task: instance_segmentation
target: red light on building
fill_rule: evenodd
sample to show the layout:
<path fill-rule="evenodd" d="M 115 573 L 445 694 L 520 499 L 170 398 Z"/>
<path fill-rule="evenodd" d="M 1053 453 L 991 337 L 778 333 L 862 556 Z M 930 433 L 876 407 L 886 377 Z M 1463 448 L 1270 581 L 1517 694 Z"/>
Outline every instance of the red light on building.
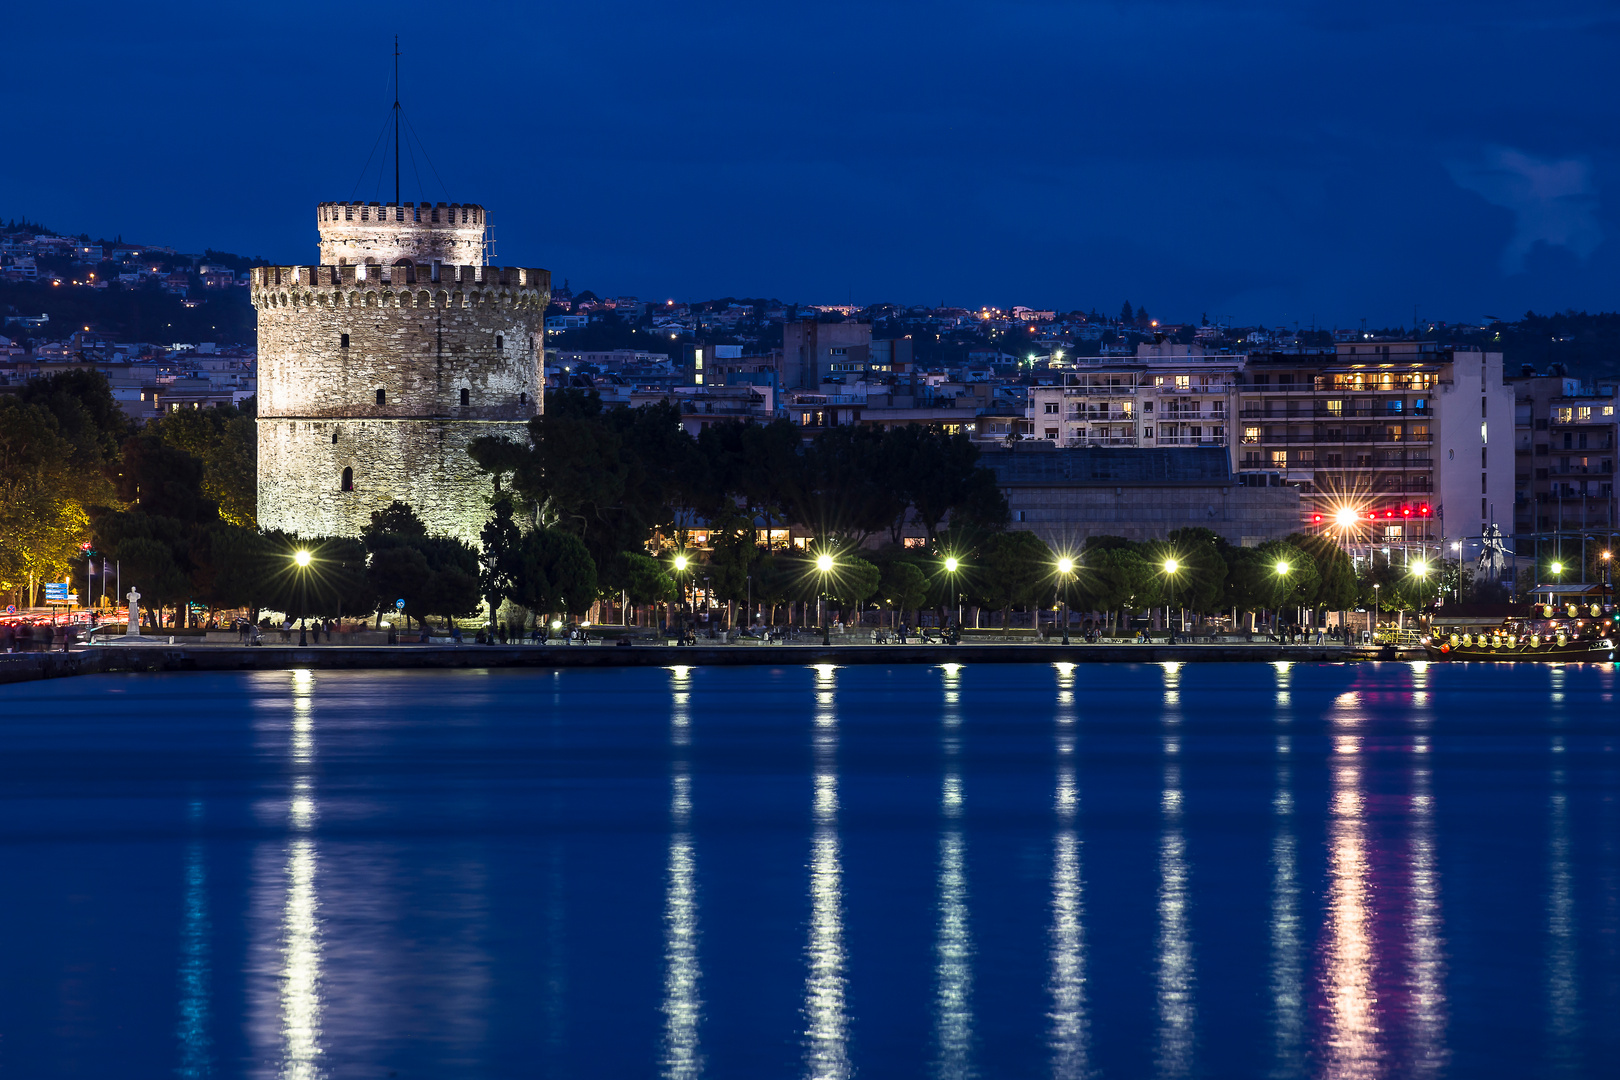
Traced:
<path fill-rule="evenodd" d="M 1312 519 L 1312 523 L 1318 525 L 1322 523 L 1323 517 L 1321 514 L 1314 514 Z"/>
<path fill-rule="evenodd" d="M 1431 513 L 1431 507 L 1427 504 L 1422 504 L 1420 507 L 1420 515 L 1427 516 Z"/>
<path fill-rule="evenodd" d="M 1403 507 L 1402 510 L 1403 516 L 1411 516 L 1411 511 L 1410 507 Z"/>

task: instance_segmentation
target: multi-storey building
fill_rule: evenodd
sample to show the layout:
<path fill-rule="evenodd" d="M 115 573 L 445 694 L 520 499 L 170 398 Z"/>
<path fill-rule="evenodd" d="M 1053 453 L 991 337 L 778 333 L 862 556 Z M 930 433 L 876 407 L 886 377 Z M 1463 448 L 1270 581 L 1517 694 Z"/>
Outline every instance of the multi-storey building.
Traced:
<path fill-rule="evenodd" d="M 1238 440 L 1235 449 L 1239 471 L 1276 471 L 1301 489 L 1308 526 L 1336 527 L 1345 511 L 1356 512 L 1360 537 L 1385 543 L 1482 536 L 1493 524 L 1507 532 L 1513 496 L 1513 476 L 1507 425 L 1512 417 L 1513 392 L 1502 383 L 1502 355 L 1423 342 L 1362 342 L 1326 350 L 1250 355 L 1237 390 Z"/>
<path fill-rule="evenodd" d="M 1520 538 L 1556 538 L 1600 532 L 1607 538 L 1617 528 L 1615 481 L 1616 440 L 1619 435 L 1616 387 L 1608 385 L 1595 387 L 1561 374 L 1527 374 L 1507 379 L 1515 395 L 1515 531 Z"/>
<path fill-rule="evenodd" d="M 1034 436 L 1067 447 L 1228 447 L 1231 395 L 1245 358 L 1234 354 L 1205 354 L 1197 347 L 1143 344 L 1134 361 L 1086 364 L 1062 371 L 1052 385 L 1030 387 L 1027 416 Z"/>
<path fill-rule="evenodd" d="M 1512 415 L 1512 391 L 1503 384 L 1501 354 L 1440 347 L 1432 342 L 1359 342 L 1333 348 L 1247 355 L 1205 354 L 1196 346 L 1142 346 L 1134 362 L 1082 364 L 1051 386 L 1031 387 L 1028 417 L 1033 436 L 1065 446 L 1171 447 L 1212 446 L 1228 448 L 1235 472 L 1274 475 L 1300 491 L 1304 527 L 1342 527 L 1344 511 L 1354 511 L 1359 538 L 1398 542 L 1481 535 L 1493 523 L 1507 531 L 1514 490 L 1506 427 Z M 1494 422 L 1497 460 L 1491 461 Z"/>

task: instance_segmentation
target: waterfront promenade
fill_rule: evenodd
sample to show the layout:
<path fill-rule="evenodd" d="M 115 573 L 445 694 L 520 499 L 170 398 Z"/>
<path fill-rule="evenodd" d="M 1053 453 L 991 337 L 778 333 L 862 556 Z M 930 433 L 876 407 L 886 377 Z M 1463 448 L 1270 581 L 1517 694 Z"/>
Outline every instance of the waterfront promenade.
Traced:
<path fill-rule="evenodd" d="M 629 647 L 596 644 L 498 645 L 271 645 L 259 646 L 154 643 L 129 645 L 120 643 L 88 646 L 66 652 L 0 655 L 0 683 L 106 672 L 281 670 L 293 668 L 374 670 L 409 669 L 645 667 L 688 666 L 763 666 L 831 664 L 879 665 L 961 663 L 1106 663 L 1326 661 L 1421 658 L 1421 650 L 1353 646 L 1232 642 L 1207 644 L 1122 643 L 1070 644 L 1036 642 L 886 645 L 797 643 L 752 645 L 718 644 L 677 647 L 661 644 L 639 644 Z"/>

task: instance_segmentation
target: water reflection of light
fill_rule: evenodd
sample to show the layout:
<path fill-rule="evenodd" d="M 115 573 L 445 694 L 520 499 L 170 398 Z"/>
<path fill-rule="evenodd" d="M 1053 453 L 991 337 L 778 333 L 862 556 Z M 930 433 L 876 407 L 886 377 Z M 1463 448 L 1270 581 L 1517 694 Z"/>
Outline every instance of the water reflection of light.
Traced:
<path fill-rule="evenodd" d="M 206 864 L 201 840 L 193 840 L 188 846 L 186 862 L 184 912 L 181 933 L 180 986 L 180 1014 L 176 1032 L 179 1048 L 178 1075 L 184 1078 L 201 1078 L 213 1075 L 213 1052 L 211 1036 L 211 927 L 208 913 Z M 201 818 L 202 803 L 192 802 L 191 816 L 195 822 Z"/>
<path fill-rule="evenodd" d="M 1089 1075 L 1084 938 L 1084 901 L 1081 868 L 1081 845 L 1076 825 L 1079 807 L 1079 793 L 1074 758 L 1074 737 L 1067 732 L 1073 727 L 1073 664 L 1059 665 L 1059 698 L 1057 747 L 1059 758 L 1054 810 L 1058 827 L 1054 835 L 1049 969 L 1051 1004 L 1049 1042 L 1052 1058 L 1052 1074 L 1060 1080 L 1078 1080 Z"/>
<path fill-rule="evenodd" d="M 1276 707 L 1280 710 L 1287 710 L 1291 704 L 1290 681 L 1291 669 L 1294 664 L 1290 661 L 1274 661 L 1272 665 L 1276 673 L 1276 682 L 1277 688 L 1275 694 Z"/>
<path fill-rule="evenodd" d="M 309 768 L 316 755 L 313 703 L 314 678 L 311 672 L 300 670 L 292 672 L 293 708 L 290 755 L 296 770 L 288 806 L 288 825 L 295 834 L 286 851 L 281 938 L 280 998 L 282 1049 L 280 1075 L 288 1080 L 311 1080 L 319 1076 L 321 1003 L 321 946 L 317 916 L 318 903 L 317 886 L 318 858 L 313 832 L 317 808 Z"/>
<path fill-rule="evenodd" d="M 808 946 L 805 1013 L 807 1024 L 805 1039 L 807 1074 L 814 1080 L 840 1080 L 851 1075 L 846 1007 L 846 960 L 843 934 L 840 842 L 837 829 L 836 716 L 834 697 L 836 669 L 832 664 L 816 666 L 817 711 L 815 716 L 813 817 L 815 826 L 812 842 L 810 875 L 811 917 Z"/>
<path fill-rule="evenodd" d="M 1434 799 L 1432 790 L 1431 741 L 1428 735 L 1416 734 L 1412 741 L 1410 813 L 1411 827 L 1408 860 L 1412 877 L 1405 925 L 1411 999 L 1409 1015 L 1412 1068 L 1415 1074 L 1433 1075 L 1443 1071 L 1449 1056 L 1446 1040 L 1447 1021 L 1439 871 L 1437 859 Z M 1421 731 L 1433 727 L 1428 689 L 1429 671 L 1427 662 L 1414 663 L 1412 725 Z"/>
<path fill-rule="evenodd" d="M 943 670 L 942 747 L 946 762 L 941 787 L 941 812 L 946 824 L 941 833 L 938 878 L 938 920 L 935 945 L 936 972 L 935 1041 L 938 1056 L 934 1071 L 938 1077 L 967 1077 L 971 1071 L 972 1017 L 972 952 L 965 868 L 965 842 L 960 823 L 964 805 L 963 786 L 958 761 L 960 746 L 960 664 L 945 664 Z"/>
<path fill-rule="evenodd" d="M 1180 700 L 1179 685 L 1179 678 L 1182 666 L 1182 662 L 1170 661 L 1160 664 L 1164 674 L 1164 703 L 1167 708 L 1173 709 L 1179 707 Z"/>
<path fill-rule="evenodd" d="M 698 942 L 698 908 L 695 884 L 695 860 L 690 828 L 691 804 L 690 779 L 685 762 L 677 762 L 671 784 L 671 821 L 673 830 L 669 850 L 665 912 L 665 975 L 663 1007 L 664 1025 L 662 1075 L 675 1080 L 700 1076 L 703 1062 L 699 1052 L 699 1026 L 701 1011 Z"/>
<path fill-rule="evenodd" d="M 1190 936 L 1188 859 L 1183 824 L 1183 803 L 1180 766 L 1173 757 L 1180 745 L 1167 738 L 1161 806 L 1160 882 L 1158 891 L 1157 986 L 1158 1029 L 1155 1056 L 1158 1075 L 1165 1077 L 1190 1076 L 1194 1063 L 1196 1004 L 1195 966 Z"/>
<path fill-rule="evenodd" d="M 286 891 L 282 931 L 283 957 L 281 1001 L 282 1009 L 283 1057 L 281 1075 L 292 1080 L 304 1080 L 322 1075 L 319 1069 L 321 947 L 318 934 L 316 881 L 317 863 L 315 844 L 309 837 L 298 837 L 289 847 L 286 869 Z"/>
<path fill-rule="evenodd" d="M 1577 1076 L 1583 1073 L 1579 1044 L 1581 1021 L 1576 956 L 1576 924 L 1566 772 L 1558 767 L 1552 774 L 1553 789 L 1549 803 L 1548 927 L 1549 943 L 1547 962 L 1548 1029 L 1547 1034 L 1551 1076 Z M 1553 750 L 1557 754 L 1563 750 L 1562 740 L 1555 736 Z"/>
<path fill-rule="evenodd" d="M 1325 1000 L 1324 1037 L 1325 1076 L 1336 1078 L 1370 1077 L 1380 1074 L 1379 1024 L 1376 1014 L 1376 954 L 1370 898 L 1371 890 L 1358 736 L 1340 735 L 1334 738 L 1335 758 L 1329 762 L 1332 787 L 1328 845 L 1329 886 L 1324 931 L 1326 943 L 1322 980 Z"/>
<path fill-rule="evenodd" d="M 684 665 L 677 665 L 670 668 L 671 674 L 671 705 L 672 741 L 677 747 L 686 746 L 690 741 L 691 668 Z"/>
<path fill-rule="evenodd" d="M 1275 828 L 1272 847 L 1272 889 L 1270 919 L 1272 1019 L 1273 1023 L 1273 1064 L 1271 1076 L 1279 1078 L 1299 1076 L 1304 1070 L 1305 1027 L 1303 972 L 1303 946 L 1299 910 L 1298 855 L 1292 777 L 1290 736 L 1284 735 L 1276 738 L 1277 759 L 1273 805 Z"/>

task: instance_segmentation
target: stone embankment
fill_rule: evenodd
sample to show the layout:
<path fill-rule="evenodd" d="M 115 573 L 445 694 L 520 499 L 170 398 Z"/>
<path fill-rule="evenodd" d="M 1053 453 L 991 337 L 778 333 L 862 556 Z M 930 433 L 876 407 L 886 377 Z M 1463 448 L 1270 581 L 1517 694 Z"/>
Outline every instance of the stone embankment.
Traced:
<path fill-rule="evenodd" d="M 1422 651 L 1328 646 L 1259 644 L 1168 645 L 1164 644 L 963 644 L 955 646 L 931 644 L 885 645 L 700 645 L 691 647 L 578 645 L 430 646 L 271 645 L 251 647 L 221 645 L 107 644 L 64 652 L 0 655 L 0 684 L 94 673 L 321 669 L 389 670 L 408 669 L 646 667 L 678 665 L 795 666 L 819 664 L 1074 663 L 1249 662 L 1326 662 L 1421 658 Z"/>

